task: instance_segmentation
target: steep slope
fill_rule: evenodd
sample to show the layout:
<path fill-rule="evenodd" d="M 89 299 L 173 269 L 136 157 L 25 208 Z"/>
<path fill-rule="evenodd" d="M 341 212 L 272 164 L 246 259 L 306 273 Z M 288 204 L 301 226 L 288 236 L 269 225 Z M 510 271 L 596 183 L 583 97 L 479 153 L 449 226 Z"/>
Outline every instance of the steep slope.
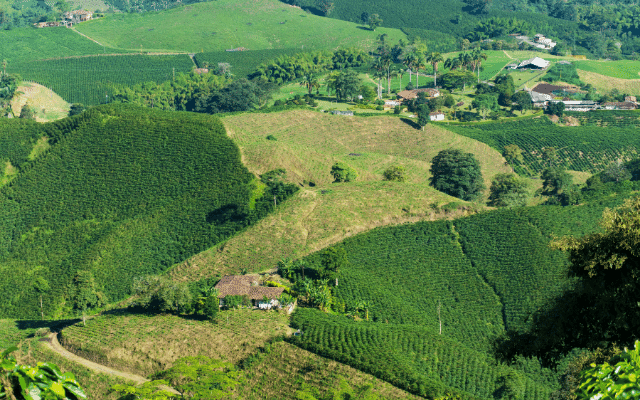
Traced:
<path fill-rule="evenodd" d="M 260 195 L 253 183 L 254 177 L 242 164 L 237 146 L 226 136 L 225 128 L 215 117 L 185 113 L 168 113 L 128 106 L 102 106 L 72 118 L 45 125 L 46 134 L 53 145 L 45 155 L 24 166 L 20 175 L 0 190 L 0 256 L 2 315 L 26 318 L 40 313 L 33 286 L 38 277 L 47 280 L 49 288 L 44 295 L 45 314 L 56 314 L 76 270 L 91 270 L 110 301 L 117 300 L 128 294 L 133 277 L 162 271 L 172 264 L 225 239 L 260 217 L 272 207 L 273 197 L 252 204 L 251 199 Z"/>
<path fill-rule="evenodd" d="M 567 277 L 567 255 L 548 246 L 552 237 L 569 234 L 578 235 L 599 230 L 597 221 L 605 208 L 618 205 L 627 194 L 607 197 L 589 204 L 571 207 L 540 206 L 528 208 L 492 211 L 450 221 L 425 222 L 377 229 L 345 240 L 341 245 L 345 249 L 349 263 L 341 267 L 338 275 L 339 285 L 333 288 L 334 300 L 331 307 L 344 316 L 328 316 L 316 310 L 300 309 L 292 318 L 293 326 L 305 332 L 291 341 L 303 348 L 347 364 L 380 377 L 416 394 L 435 396 L 447 390 L 460 391 L 479 398 L 500 398 L 505 377 L 513 370 L 496 364 L 492 354 L 493 342 L 508 330 L 524 332 L 531 325 L 533 314 L 573 285 L 573 280 Z M 558 386 L 557 372 L 541 367 L 537 359 L 520 359 L 513 367 L 526 378 L 524 399 L 544 399 Z M 315 253 L 306 258 L 306 277 L 313 277 L 321 265 L 322 253 Z M 294 272 L 295 280 L 301 280 L 301 269 Z M 368 318 L 370 322 L 357 321 Z"/>
<path fill-rule="evenodd" d="M 220 51 L 241 47 L 252 50 L 283 48 L 326 49 L 354 46 L 368 48 L 372 46 L 378 35 L 384 33 L 388 34 L 388 40 L 395 42 L 406 37 L 400 30 L 383 28 L 375 32 L 361 29 L 354 23 L 323 18 L 306 12 L 299 8 L 287 5 L 275 0 L 256 0 L 249 2 L 240 2 L 232 0 L 219 0 L 211 2 L 192 4 L 160 12 L 109 16 L 103 19 L 83 23 L 77 27 L 78 31 L 108 46 L 129 49 L 186 51 L 194 53 L 205 51 Z"/>
<path fill-rule="evenodd" d="M 244 163 L 256 175 L 279 167 L 287 170 L 289 180 L 305 187 L 277 212 L 221 246 L 210 249 L 176 266 L 172 273 L 176 279 L 195 279 L 212 276 L 216 273 L 234 273 L 246 268 L 256 271 L 272 267 L 283 257 L 300 257 L 335 243 L 347 237 L 379 226 L 444 218 L 465 214 L 470 205 L 428 187 L 430 160 L 440 150 L 452 147 L 474 153 L 479 160 L 487 183 L 497 173 L 509 171 L 499 153 L 485 145 L 434 126 L 428 126 L 424 131 L 418 130 L 401 119 L 384 116 L 361 118 L 334 116 L 311 111 L 289 111 L 280 113 L 260 114 L 249 114 L 225 117 L 223 121 L 231 137 L 240 147 Z M 358 181 L 342 184 L 332 183 L 331 165 L 337 161 L 343 162 L 358 170 Z M 382 173 L 389 165 L 404 165 L 407 171 L 405 183 L 382 181 Z M 460 202 L 460 210 L 453 214 L 441 210 L 441 206 L 451 202 Z M 273 135 L 277 140 L 266 140 L 268 134 Z"/>

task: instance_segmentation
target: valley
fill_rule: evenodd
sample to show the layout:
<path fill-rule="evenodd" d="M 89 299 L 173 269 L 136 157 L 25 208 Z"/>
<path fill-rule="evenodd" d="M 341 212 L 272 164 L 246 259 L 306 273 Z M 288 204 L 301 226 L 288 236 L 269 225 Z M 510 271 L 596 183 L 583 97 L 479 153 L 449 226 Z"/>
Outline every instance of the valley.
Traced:
<path fill-rule="evenodd" d="M 355 0 L 67 1 L 48 2 L 0 0 L 0 367 L 0 399 L 118 400 L 219 399 L 275 400 L 396 399 L 473 400 L 550 400 L 639 399 L 639 285 L 640 168 L 637 132 L 640 122 L 637 6 L 619 1 L 527 1 Z"/>

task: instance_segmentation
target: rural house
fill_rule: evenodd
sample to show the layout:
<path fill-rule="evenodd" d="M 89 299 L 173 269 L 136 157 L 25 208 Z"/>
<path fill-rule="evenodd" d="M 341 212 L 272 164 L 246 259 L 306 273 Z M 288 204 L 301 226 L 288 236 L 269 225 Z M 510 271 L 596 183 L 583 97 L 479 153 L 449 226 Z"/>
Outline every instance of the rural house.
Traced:
<path fill-rule="evenodd" d="M 638 108 L 636 103 L 634 102 L 630 102 L 624 101 L 626 102 L 606 102 L 601 104 L 601 108 L 607 110 L 634 110 Z"/>
<path fill-rule="evenodd" d="M 433 112 L 429 114 L 429 117 L 431 121 L 442 121 L 446 118 L 445 117 L 444 113 L 440 112 Z"/>
<path fill-rule="evenodd" d="M 545 37 L 544 35 L 540 34 L 536 34 L 534 37 L 534 46 L 539 48 L 546 49 L 551 49 L 556 46 L 557 43 L 552 41 L 552 40 Z"/>
<path fill-rule="evenodd" d="M 550 62 L 539 57 L 535 57 L 524 61 L 519 64 L 517 68 L 520 69 L 547 69 L 550 64 Z"/>
<path fill-rule="evenodd" d="M 244 275 L 230 275 L 222 278 L 215 287 L 219 292 L 218 296 L 220 300 L 220 306 L 224 305 L 224 298 L 227 296 L 247 296 L 254 306 L 263 309 L 268 309 L 279 306 L 278 299 L 283 292 L 285 288 L 277 287 L 269 287 L 259 286 L 258 278 L 256 276 Z"/>
<path fill-rule="evenodd" d="M 400 101 L 406 101 L 411 100 L 417 98 L 419 93 L 423 92 L 427 94 L 427 97 L 432 98 L 439 97 L 440 93 L 438 89 L 432 88 L 424 88 L 422 89 L 406 90 L 398 92 L 397 96 Z"/>

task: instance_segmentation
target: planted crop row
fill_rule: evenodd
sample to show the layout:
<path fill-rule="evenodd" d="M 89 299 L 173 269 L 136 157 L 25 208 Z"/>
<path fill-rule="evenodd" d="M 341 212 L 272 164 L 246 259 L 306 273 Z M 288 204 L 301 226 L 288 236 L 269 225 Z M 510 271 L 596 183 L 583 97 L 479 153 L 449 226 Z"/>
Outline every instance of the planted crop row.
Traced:
<path fill-rule="evenodd" d="M 609 126 L 605 129 L 594 124 L 585 126 L 569 127 L 557 125 L 545 118 L 535 118 L 515 121 L 482 123 L 463 125 L 450 125 L 445 128 L 457 133 L 485 143 L 502 152 L 507 145 L 516 144 L 523 150 L 524 164 L 513 164 L 518 173 L 534 175 L 540 173 L 548 164 L 542 157 L 544 148 L 555 147 L 559 163 L 568 169 L 577 171 L 598 172 L 617 160 L 637 157 L 640 144 L 640 138 L 637 134 L 636 124 L 632 123 Z"/>
<path fill-rule="evenodd" d="M 422 396 L 433 397 L 441 396 L 446 391 L 456 391 L 465 398 L 469 397 L 492 399 L 502 386 L 502 378 L 508 374 L 510 368 L 494 364 L 488 357 L 417 325 L 384 324 L 351 321 L 339 316 L 328 315 L 319 311 L 310 309 L 300 309 L 294 315 L 292 321 L 293 326 L 302 330 L 304 335 L 291 339 L 295 344 L 323 356 L 343 362 L 388 381 L 397 386 Z M 547 399 L 553 389 L 535 382 L 528 377 L 522 377 L 526 382 L 526 388 L 523 399 Z"/>
<path fill-rule="evenodd" d="M 207 66 L 211 69 L 216 69 L 219 63 L 229 63 L 231 66 L 230 72 L 237 77 L 246 77 L 254 72 L 259 65 L 275 59 L 281 56 L 291 56 L 304 51 L 301 49 L 293 48 L 287 49 L 252 50 L 246 51 L 220 51 L 197 53 L 194 58 L 199 68 L 203 68 Z"/>
<path fill-rule="evenodd" d="M 11 119 L 0 125 L 0 164 L 9 161 L 15 166 L 19 166 L 26 161 L 37 139 L 42 135 L 42 131 L 37 123 L 33 121 L 15 119 Z M 4 169 L 4 165 L 0 165 L 0 172 Z"/>
<path fill-rule="evenodd" d="M 45 312 L 54 308 L 78 269 L 90 269 L 107 297 L 113 301 L 128 295 L 133 277 L 161 272 L 171 265 L 211 246 L 257 220 L 273 209 L 273 196 L 258 199 L 253 209 L 248 209 L 254 176 L 243 166 L 237 146 L 226 136 L 224 128 L 217 118 L 202 114 L 171 113 L 123 105 L 111 105 L 92 109 L 76 117 L 46 126 L 50 139 L 54 144 L 45 156 L 25 165 L 20 175 L 0 190 L 0 283 L 3 315 L 39 316 L 39 303 L 32 285 L 24 282 L 25 272 L 47 280 L 51 289 L 45 293 Z"/>
<path fill-rule="evenodd" d="M 136 54 L 135 55 L 99 56 L 35 61 L 24 63 L 9 64 L 8 72 L 19 74 L 23 79 L 30 80 L 50 88 L 69 103 L 80 103 L 91 105 L 106 103 L 110 101 L 114 87 L 129 86 L 137 83 L 150 82 L 160 82 L 172 79 L 174 73 L 187 73 L 195 67 L 188 55 L 171 55 L 153 56 Z"/>

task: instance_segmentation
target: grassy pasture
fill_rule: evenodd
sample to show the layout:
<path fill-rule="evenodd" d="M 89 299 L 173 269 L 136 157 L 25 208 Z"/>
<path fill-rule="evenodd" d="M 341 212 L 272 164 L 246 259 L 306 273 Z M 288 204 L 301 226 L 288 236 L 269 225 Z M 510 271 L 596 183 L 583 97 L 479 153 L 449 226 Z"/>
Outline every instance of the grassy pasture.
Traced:
<path fill-rule="evenodd" d="M 229 134 L 240 147 L 245 165 L 254 173 L 259 174 L 278 168 L 286 169 L 290 180 L 306 187 L 288 201 L 272 215 L 221 245 L 209 249 L 174 267 L 172 273 L 175 278 L 195 279 L 212 275 L 216 272 L 233 273 L 244 267 L 257 271 L 274 266 L 279 259 L 288 256 L 300 257 L 339 241 L 346 237 L 378 226 L 449 217 L 443 213 L 432 209 L 431 204 L 440 205 L 459 200 L 434 190 L 428 186 L 430 160 L 440 150 L 451 147 L 474 153 L 479 160 L 488 184 L 491 177 L 498 173 L 510 171 L 499 154 L 487 146 L 431 125 L 421 132 L 398 118 L 376 117 L 341 117 L 310 111 L 290 111 L 262 115 L 250 114 L 226 117 L 223 121 Z M 335 161 L 343 161 L 356 169 L 359 175 L 358 181 L 345 184 L 333 184 L 329 170 Z M 405 165 L 407 172 L 407 183 L 382 182 L 382 172 L 391 164 Z M 278 140 L 267 141 L 266 134 L 273 134 Z"/>
<path fill-rule="evenodd" d="M 374 32 L 364 29 L 353 23 L 332 19 L 324 18 L 307 13 L 299 8 L 284 4 L 276 0 L 260 0 L 249 2 L 240 2 L 232 0 L 220 0 L 213 2 L 201 3 L 175 8 L 159 13 L 111 15 L 103 19 L 83 23 L 77 27 L 78 31 L 108 46 L 130 49 L 177 50 L 196 53 L 204 51 L 220 51 L 240 47 L 255 50 L 290 48 L 311 49 L 329 49 L 354 46 L 369 48 L 373 45 L 378 35 L 388 33 L 391 43 L 407 37 L 398 29 L 380 28 Z"/>
<path fill-rule="evenodd" d="M 268 312 L 252 310 L 236 310 L 220 312 L 217 322 L 190 320 L 171 315 L 137 315 L 125 313 L 99 316 L 88 321 L 86 328 L 80 323 L 64 329 L 61 338 L 65 347 L 85 358 L 118 369 L 146 376 L 169 368 L 176 359 L 187 356 L 204 355 L 214 358 L 224 359 L 236 363 L 249 356 L 268 341 L 276 337 L 289 334 L 291 330 L 288 326 L 288 317 L 286 313 Z"/>
<path fill-rule="evenodd" d="M 640 95 L 640 75 L 637 79 L 628 79 L 618 78 L 602 75 L 598 73 L 585 71 L 585 70 L 578 69 L 578 73 L 581 80 L 587 84 L 591 84 L 598 92 L 603 93 L 609 92 L 614 89 L 618 90 L 622 93 L 627 93 L 633 95 Z"/>
<path fill-rule="evenodd" d="M 640 79 L 640 61 L 629 60 L 609 61 L 603 61 L 586 60 L 575 62 L 577 69 L 619 79 Z"/>
<path fill-rule="evenodd" d="M 0 30 L 0 60 L 7 60 L 9 68 L 16 62 L 24 62 L 39 59 L 109 53 L 124 53 L 128 51 L 118 50 L 102 46 L 82 36 L 70 29 L 61 28 L 45 28 L 41 29 L 25 28 L 18 28 L 10 30 Z"/>
<path fill-rule="evenodd" d="M 19 95 L 12 100 L 12 108 L 15 115 L 19 115 L 22 108 L 25 104 L 29 104 L 33 108 L 36 113 L 36 120 L 39 122 L 45 122 L 57 120 L 68 116 L 70 104 L 65 101 L 55 92 L 39 84 L 31 82 L 26 82 L 18 88 Z"/>

